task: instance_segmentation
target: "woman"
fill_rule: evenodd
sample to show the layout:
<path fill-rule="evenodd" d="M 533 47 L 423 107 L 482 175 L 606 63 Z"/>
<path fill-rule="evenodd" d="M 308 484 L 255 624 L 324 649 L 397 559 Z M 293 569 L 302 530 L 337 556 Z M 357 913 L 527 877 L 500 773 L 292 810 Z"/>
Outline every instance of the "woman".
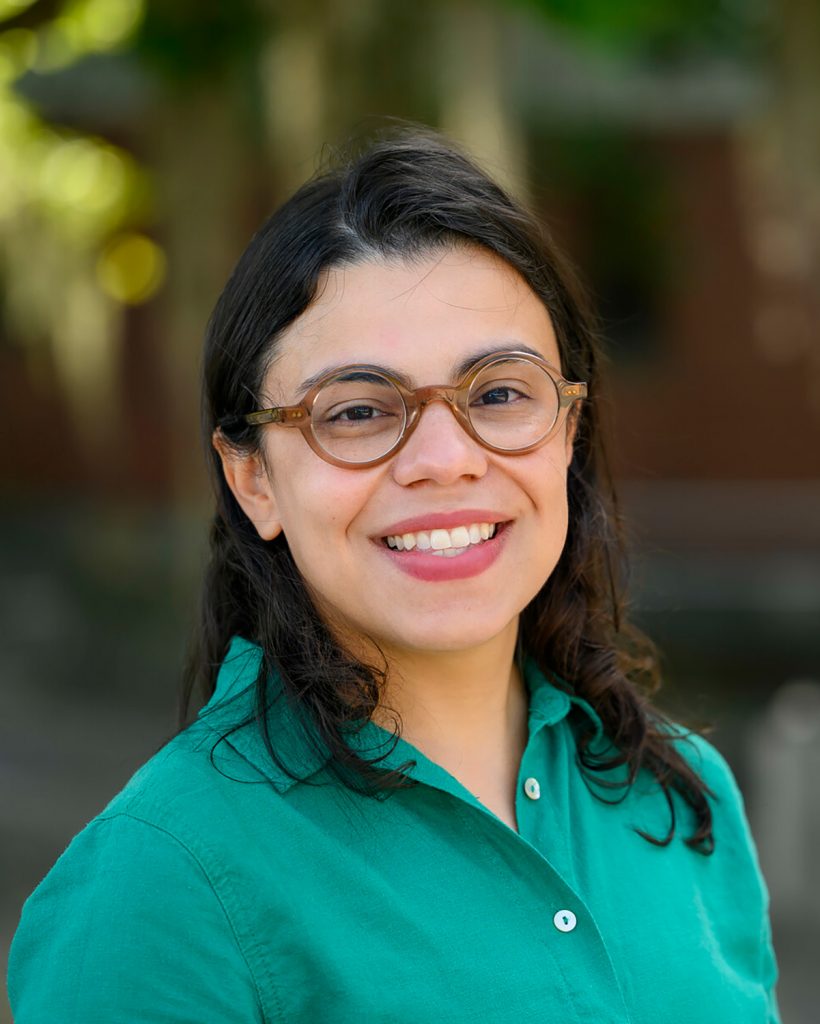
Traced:
<path fill-rule="evenodd" d="M 463 155 L 434 135 L 412 133 L 386 140 L 307 184 L 269 220 L 245 251 L 214 311 L 205 346 L 204 429 L 213 454 L 217 503 L 197 646 L 188 679 L 208 700 L 196 721 L 167 745 L 75 840 L 26 905 L 11 958 L 11 995 L 18 1021 L 324 1021 L 757 1022 L 777 1020 L 766 896 L 737 788 L 727 765 L 708 743 L 664 719 L 646 697 L 656 669 L 650 646 L 624 621 L 616 514 L 601 455 L 597 360 L 592 327 L 566 266 L 532 219 Z"/>

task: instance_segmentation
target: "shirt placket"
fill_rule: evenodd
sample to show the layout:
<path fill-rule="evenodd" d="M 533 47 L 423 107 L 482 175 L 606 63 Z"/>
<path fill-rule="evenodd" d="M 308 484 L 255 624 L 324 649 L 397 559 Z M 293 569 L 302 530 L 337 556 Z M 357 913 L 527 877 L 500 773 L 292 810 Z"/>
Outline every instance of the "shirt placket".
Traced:
<path fill-rule="evenodd" d="M 594 919 L 580 893 L 536 841 L 536 837 L 544 834 L 543 816 L 549 804 L 549 780 L 544 778 L 544 730 L 565 714 L 569 704 L 560 702 L 530 716 L 530 735 L 521 763 L 516 798 L 519 832 L 515 832 L 485 806 L 453 776 L 406 741 L 399 740 L 394 751 L 385 761 L 385 766 L 394 767 L 412 759 L 416 764 L 407 774 L 420 784 L 440 790 L 459 802 L 461 814 L 471 817 L 474 830 L 489 830 L 493 841 L 480 846 L 492 851 L 499 843 L 511 845 L 511 850 L 499 858 L 499 871 L 508 871 L 509 860 L 517 861 L 516 882 L 525 881 L 530 895 L 522 895 L 543 919 L 543 943 L 567 1003 L 567 1021 L 594 1021 L 598 1024 L 628 1024 L 630 1019 L 623 1000 L 623 994 L 602 936 Z"/>

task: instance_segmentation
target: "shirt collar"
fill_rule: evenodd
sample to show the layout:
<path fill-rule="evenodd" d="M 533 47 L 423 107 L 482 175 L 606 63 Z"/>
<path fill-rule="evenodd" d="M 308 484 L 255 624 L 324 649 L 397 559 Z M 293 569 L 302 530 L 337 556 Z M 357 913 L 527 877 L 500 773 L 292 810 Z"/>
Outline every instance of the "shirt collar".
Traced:
<path fill-rule="evenodd" d="M 555 684 L 550 681 L 531 656 L 527 656 L 524 663 L 523 678 L 529 693 L 529 727 L 530 735 L 542 725 L 555 725 L 565 717 L 570 709 L 570 698 L 569 687 L 561 680 Z"/>
<path fill-rule="evenodd" d="M 217 677 L 214 694 L 199 714 L 199 722 L 210 731 L 225 737 L 214 749 L 214 762 L 232 776 L 239 772 L 244 781 L 267 779 L 281 792 L 324 768 L 330 755 L 313 728 L 300 711 L 287 697 L 280 683 L 270 688 L 272 699 L 266 714 L 272 746 L 284 764 L 298 779 L 293 778 L 274 762 L 264 743 L 255 710 L 255 685 L 262 662 L 262 648 L 239 636 L 234 636 Z M 552 682 L 529 655 L 524 662 L 524 680 L 529 693 L 529 740 L 544 727 L 556 725 L 568 715 L 573 706 L 579 707 L 592 721 L 596 735 L 603 734 L 602 722 L 590 704 L 574 694 L 566 682 L 553 674 Z M 439 785 L 439 774 L 449 777 L 444 769 L 430 761 L 411 744 L 370 722 L 348 739 L 349 745 L 369 758 L 384 756 L 380 764 L 386 768 L 396 768 L 411 760 L 418 764 L 408 774 L 423 781 Z"/>
<path fill-rule="evenodd" d="M 239 636 L 234 636 L 218 673 L 213 695 L 199 713 L 199 721 L 212 738 L 215 734 L 223 739 L 213 748 L 214 763 L 228 775 L 247 781 L 269 780 L 280 791 L 285 792 L 298 780 L 310 777 L 327 763 L 330 756 L 314 729 L 287 695 L 278 678 L 269 689 L 270 701 L 265 713 L 271 745 L 284 766 L 277 765 L 266 747 L 256 709 L 255 686 L 264 657 L 261 647 Z M 288 772 L 293 773 L 298 779 L 291 778 Z"/>
<path fill-rule="evenodd" d="M 524 679 L 530 694 L 529 727 L 530 738 L 542 727 L 556 724 L 566 717 L 573 707 L 579 708 L 591 720 L 596 737 L 603 737 L 603 723 L 594 708 L 585 700 L 575 694 L 572 686 L 556 674 L 551 672 L 553 683 L 539 667 L 532 656 L 527 656 L 524 665 Z"/>

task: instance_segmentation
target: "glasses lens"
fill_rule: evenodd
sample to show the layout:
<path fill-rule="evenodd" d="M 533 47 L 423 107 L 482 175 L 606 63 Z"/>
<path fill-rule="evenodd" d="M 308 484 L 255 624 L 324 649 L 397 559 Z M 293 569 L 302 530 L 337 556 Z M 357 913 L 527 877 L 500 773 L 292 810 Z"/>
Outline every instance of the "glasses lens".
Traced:
<path fill-rule="evenodd" d="M 503 358 L 483 368 L 472 384 L 468 400 L 469 415 L 474 431 L 487 443 L 501 450 L 516 451 L 538 442 L 548 434 L 557 419 L 560 409 L 558 390 L 551 376 L 537 364 L 518 358 Z"/>
<path fill-rule="evenodd" d="M 376 459 L 388 452 L 399 439 L 404 429 L 406 418 L 406 410 L 400 393 L 390 381 L 373 372 L 351 371 L 330 379 L 321 389 L 314 402 L 311 412 L 311 426 L 317 441 L 328 454 L 345 462 L 360 463 Z"/>

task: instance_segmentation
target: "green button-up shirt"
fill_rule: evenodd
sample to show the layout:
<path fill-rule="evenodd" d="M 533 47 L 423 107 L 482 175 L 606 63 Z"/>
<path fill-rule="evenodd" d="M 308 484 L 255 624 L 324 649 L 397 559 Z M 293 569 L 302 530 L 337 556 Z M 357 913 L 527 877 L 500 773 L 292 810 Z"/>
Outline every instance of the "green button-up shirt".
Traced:
<path fill-rule="evenodd" d="M 766 895 L 737 786 L 725 762 L 706 740 L 678 741 L 715 792 L 715 853 L 705 857 L 682 843 L 691 830 L 692 812 L 675 794 L 680 829 L 671 846 L 661 849 L 635 834 L 634 825 L 662 837 L 669 826 L 666 802 L 652 779 L 643 775 L 621 803 L 603 803 L 592 794 L 577 766 L 569 711 L 575 703 L 601 727 L 591 706 L 555 687 L 529 662 L 529 737 L 520 767 L 516 804 L 518 834 L 498 819 L 449 773 L 402 740 L 387 763 L 417 762 L 409 772 L 421 784 L 376 801 L 335 783 L 319 753 L 310 753 L 296 715 L 280 700 L 269 715 L 275 747 L 309 778 L 296 782 L 274 766 L 253 723 L 213 748 L 217 738 L 249 712 L 261 651 L 237 637 L 223 665 L 214 696 L 195 723 L 146 764 L 101 815 L 79 834 L 26 904 L 10 956 L 10 994 L 17 1024 L 329 1022 L 481 1022 L 580 1024 L 759 1024 L 778 1020 Z M 389 736 L 370 722 L 358 742 L 375 748 Z"/>

